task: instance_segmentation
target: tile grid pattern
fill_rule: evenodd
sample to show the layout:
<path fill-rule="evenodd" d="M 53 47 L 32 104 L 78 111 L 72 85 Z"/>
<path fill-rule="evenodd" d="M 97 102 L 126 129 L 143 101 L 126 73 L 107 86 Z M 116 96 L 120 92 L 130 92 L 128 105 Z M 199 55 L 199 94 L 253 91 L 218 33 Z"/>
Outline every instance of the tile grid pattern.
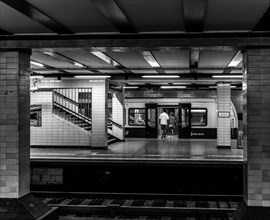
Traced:
<path fill-rule="evenodd" d="M 0 132 L 0 198 L 19 198 L 29 193 L 30 191 L 30 137 L 30 107 L 30 100 L 29 87 L 30 83 L 28 70 L 30 67 L 30 51 L 1 51 L 0 54 Z"/>
<path fill-rule="evenodd" d="M 53 114 L 52 110 L 53 106 L 52 101 L 52 92 L 51 91 L 47 92 L 41 92 L 31 93 L 31 105 L 42 105 L 42 127 L 31 127 L 31 145 L 46 146 L 90 146 L 91 142 L 91 134 L 83 129 L 64 119 L 54 114 Z"/>
<path fill-rule="evenodd" d="M 121 125 L 124 125 L 124 97 L 123 93 L 115 93 L 112 98 L 112 117 L 113 121 Z M 112 130 L 113 128 L 113 135 L 117 137 L 121 140 L 124 140 L 124 135 L 125 135 L 124 131 L 124 127 L 122 128 L 116 127 L 118 126 L 113 125 Z"/>
<path fill-rule="evenodd" d="M 270 73 L 270 49 L 247 49 L 244 53 L 244 57 L 243 61 L 244 67 L 243 96 L 243 110 L 244 147 L 245 175 L 246 179 L 244 183 L 245 184 L 244 200 L 248 206 L 255 206 L 270 207 Z"/>
<path fill-rule="evenodd" d="M 217 145 L 220 146 L 231 146 L 231 132 L 230 117 L 222 117 L 218 116 L 217 119 Z M 217 108 L 218 114 L 224 112 L 230 112 L 230 108 L 231 94 L 230 84 L 218 84 L 217 87 Z"/>
<path fill-rule="evenodd" d="M 108 141 L 107 121 L 108 115 L 107 117 L 108 101 L 108 84 L 106 80 L 92 80 L 92 86 L 93 84 L 92 91 L 92 135 L 91 144 L 92 148 L 103 148 L 108 146 L 107 139 Z"/>

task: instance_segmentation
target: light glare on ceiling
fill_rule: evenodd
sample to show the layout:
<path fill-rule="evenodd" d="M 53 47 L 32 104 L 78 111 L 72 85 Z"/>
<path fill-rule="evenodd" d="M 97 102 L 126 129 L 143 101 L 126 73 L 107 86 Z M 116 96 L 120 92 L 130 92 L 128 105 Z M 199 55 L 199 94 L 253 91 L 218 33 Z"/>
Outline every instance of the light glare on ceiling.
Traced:
<path fill-rule="evenodd" d="M 44 65 L 38 62 L 32 61 L 30 61 L 31 65 L 35 65 L 40 67 L 44 67 Z"/>
<path fill-rule="evenodd" d="M 238 65 L 242 60 L 242 56 L 241 51 L 238 51 L 238 52 L 231 61 L 228 65 L 228 67 L 234 67 L 238 66 Z"/>

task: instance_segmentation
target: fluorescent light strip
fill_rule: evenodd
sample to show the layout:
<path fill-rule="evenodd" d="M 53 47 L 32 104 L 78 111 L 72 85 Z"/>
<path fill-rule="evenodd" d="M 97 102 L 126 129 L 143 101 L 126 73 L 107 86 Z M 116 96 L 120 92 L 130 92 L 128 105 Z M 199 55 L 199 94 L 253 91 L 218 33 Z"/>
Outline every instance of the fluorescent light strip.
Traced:
<path fill-rule="evenodd" d="M 44 65 L 40 63 L 34 61 L 30 61 L 31 65 L 35 65 L 40 67 L 44 67 Z"/>
<path fill-rule="evenodd" d="M 149 64 L 151 67 L 156 68 L 160 68 L 160 66 L 158 62 L 156 60 L 151 53 L 152 52 L 147 51 L 143 51 L 142 54 L 144 58 Z"/>
<path fill-rule="evenodd" d="M 99 75 L 90 75 L 92 76 L 88 75 L 77 75 L 73 77 L 76 78 L 88 79 L 97 78 L 109 78 L 112 76 L 104 75 L 105 76 Z"/>
<path fill-rule="evenodd" d="M 187 87 L 185 86 L 162 86 L 159 88 L 164 89 L 182 89 Z"/>
<path fill-rule="evenodd" d="M 140 77 L 144 78 L 180 78 L 180 76 L 176 75 L 144 75 Z"/>
<path fill-rule="evenodd" d="M 50 56 L 54 57 L 54 53 L 53 52 L 45 51 L 43 53 L 49 56 Z"/>
<path fill-rule="evenodd" d="M 209 86 L 208 88 L 216 89 L 218 87 L 216 86 Z M 232 85 L 231 84 L 230 88 L 236 88 L 238 86 Z"/>
<path fill-rule="evenodd" d="M 228 67 L 234 67 L 238 66 L 238 65 L 242 60 L 242 56 L 241 51 L 238 51 L 238 52 L 231 61 L 228 65 Z"/>
<path fill-rule="evenodd" d="M 98 51 L 96 52 L 91 52 L 91 53 L 104 61 L 116 67 L 119 67 L 120 65 L 120 64 L 113 60 L 109 57 L 103 53 Z"/>
<path fill-rule="evenodd" d="M 213 75 L 212 78 L 243 78 L 243 75 Z"/>
<path fill-rule="evenodd" d="M 83 67 L 85 66 L 77 62 L 74 62 L 74 65 L 78 67 Z"/>
<path fill-rule="evenodd" d="M 137 89 L 139 87 L 137 86 L 124 86 L 125 89 Z"/>

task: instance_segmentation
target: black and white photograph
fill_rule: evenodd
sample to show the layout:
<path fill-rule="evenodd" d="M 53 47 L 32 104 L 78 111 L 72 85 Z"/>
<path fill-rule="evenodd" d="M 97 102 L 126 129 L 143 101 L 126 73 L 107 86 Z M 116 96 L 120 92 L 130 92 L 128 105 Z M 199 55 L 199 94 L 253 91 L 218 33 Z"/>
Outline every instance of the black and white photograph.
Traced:
<path fill-rule="evenodd" d="M 270 0 L 0 0 L 0 220 L 270 220 Z"/>

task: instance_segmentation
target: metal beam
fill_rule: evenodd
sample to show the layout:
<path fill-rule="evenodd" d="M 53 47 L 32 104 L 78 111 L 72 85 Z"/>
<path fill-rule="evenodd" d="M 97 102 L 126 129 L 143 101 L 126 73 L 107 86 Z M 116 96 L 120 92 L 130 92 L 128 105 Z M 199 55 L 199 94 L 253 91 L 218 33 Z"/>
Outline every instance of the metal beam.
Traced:
<path fill-rule="evenodd" d="M 204 28 L 205 8 L 206 8 L 207 0 L 183 0 L 183 7 L 185 24 L 185 28 L 186 32 L 202 32 Z"/>
<path fill-rule="evenodd" d="M 100 59 L 110 64 L 111 66 L 112 64 L 115 68 L 120 70 L 127 74 L 130 73 L 132 74 L 133 73 L 132 71 L 121 64 L 113 59 L 109 56 L 103 52 L 99 51 L 94 51 L 96 52 L 89 52 L 96 56 Z"/>
<path fill-rule="evenodd" d="M 54 70 L 59 72 L 59 74 L 62 73 L 66 75 L 67 74 L 68 74 L 70 73 L 62 69 L 58 68 L 45 64 L 35 60 L 33 60 L 32 59 L 30 60 L 41 64 L 45 67 L 41 69 L 43 70 L 50 69 L 50 70 Z M 34 68 L 36 69 L 31 69 L 31 70 L 34 74 L 35 70 L 36 72 L 38 68 Z"/>
<path fill-rule="evenodd" d="M 0 35 L 11 35 L 13 34 L 0 28 Z"/>
<path fill-rule="evenodd" d="M 32 19 L 38 23 L 43 25 L 54 32 L 60 34 L 73 34 L 73 32 L 69 30 L 61 24 L 56 21 L 38 9 L 33 6 L 29 3 L 24 0 L 0 0 L 1 1 L 5 3 L 7 5 L 11 7 L 28 17 Z"/>
<path fill-rule="evenodd" d="M 54 52 L 48 51 L 50 52 L 43 51 L 43 53 L 54 58 L 55 59 L 61 60 L 62 61 L 67 62 L 73 65 L 75 65 L 75 63 L 77 63 L 85 67 L 84 69 L 86 69 L 94 73 L 100 73 L 97 69 L 84 64 L 78 61 L 73 59 L 58 52 L 52 51 Z"/>
<path fill-rule="evenodd" d="M 106 35 L 38 35 L 40 36 L 32 35 L 0 36 L 0 48 L 3 49 L 37 48 L 76 48 L 99 47 L 125 47 L 138 48 L 138 52 L 143 48 L 176 47 L 216 47 L 220 48 L 229 47 L 235 47 L 239 48 L 246 47 L 270 47 L 270 32 L 264 33 L 254 32 L 252 33 L 220 33 L 172 34 L 142 34 L 144 35 L 132 34 Z"/>
<path fill-rule="evenodd" d="M 128 19 L 120 5 L 117 1 L 118 0 L 92 0 L 92 1 L 95 5 L 101 12 L 115 27 L 120 33 L 135 33 L 137 32 L 133 26 L 132 26 L 128 20 Z"/>
<path fill-rule="evenodd" d="M 270 4 L 269 4 L 267 9 L 262 16 L 253 29 L 253 31 L 270 31 L 270 27 L 269 23 L 270 17 Z"/>

